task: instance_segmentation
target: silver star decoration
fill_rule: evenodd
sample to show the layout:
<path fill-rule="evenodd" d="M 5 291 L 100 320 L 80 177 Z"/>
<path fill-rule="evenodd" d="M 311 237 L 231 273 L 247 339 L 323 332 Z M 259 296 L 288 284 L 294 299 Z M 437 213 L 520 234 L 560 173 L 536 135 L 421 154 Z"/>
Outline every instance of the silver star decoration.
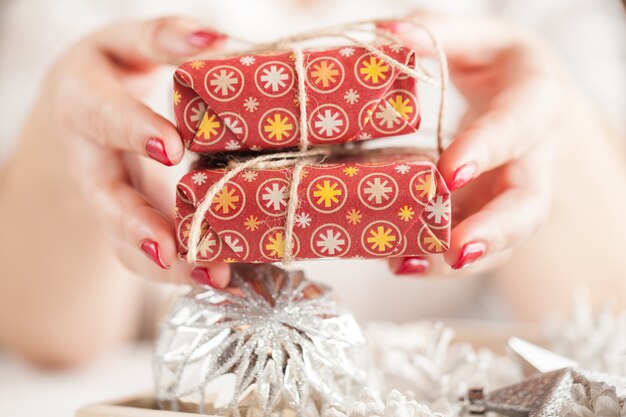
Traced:
<path fill-rule="evenodd" d="M 277 416 L 281 415 L 318 416 L 331 407 L 344 408 L 358 396 L 362 386 L 367 385 L 368 350 L 362 333 L 353 317 L 333 300 L 327 287 L 307 281 L 301 272 L 290 272 L 271 265 L 241 265 L 233 266 L 231 289 L 217 290 L 203 286 L 195 287 L 180 299 L 162 325 L 154 360 L 157 400 L 162 409 L 234 416 Z"/>
<path fill-rule="evenodd" d="M 607 384 L 615 389 L 616 396 L 622 397 L 618 402 L 623 403 L 623 397 L 626 393 L 626 377 L 601 373 L 574 368 L 565 368 L 560 370 L 549 372 L 502 389 L 486 394 L 482 403 L 485 411 L 492 411 L 505 416 L 520 417 L 526 416 L 531 417 L 560 417 L 570 410 L 571 404 L 577 401 L 578 386 L 582 386 L 586 390 L 591 390 L 592 385 L 599 382 Z M 620 417 L 619 413 L 612 417 Z"/>
<path fill-rule="evenodd" d="M 483 414 L 487 412 L 495 412 L 501 415 L 515 417 L 572 417 L 581 412 L 587 417 L 621 417 L 619 408 L 623 405 L 626 394 L 626 376 L 587 370 L 576 366 L 576 362 L 520 339 L 513 338 L 508 341 L 509 348 L 530 366 L 545 372 L 518 383 L 486 394 L 480 388 L 468 390 L 468 409 L 473 414 Z M 612 395 L 603 395 L 599 403 L 595 401 L 598 387 L 603 388 L 599 391 Z M 569 366 L 554 370 L 549 370 L 553 366 L 557 365 L 567 364 Z M 605 414 L 605 410 L 617 410 L 617 414 Z M 592 399 L 591 404 L 583 398 L 588 396 Z M 615 403 L 607 406 L 607 399 Z M 592 405 L 589 409 L 580 405 Z"/>

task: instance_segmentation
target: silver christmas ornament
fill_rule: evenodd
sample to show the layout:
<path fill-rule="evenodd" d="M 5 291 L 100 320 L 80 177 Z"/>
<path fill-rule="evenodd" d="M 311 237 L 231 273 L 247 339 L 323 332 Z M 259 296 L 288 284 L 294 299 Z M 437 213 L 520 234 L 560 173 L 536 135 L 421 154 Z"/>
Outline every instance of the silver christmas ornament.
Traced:
<path fill-rule="evenodd" d="M 326 287 L 308 281 L 301 272 L 292 272 L 270 265 L 235 265 L 233 270 L 230 290 L 217 290 L 207 287 L 194 287 L 180 299 L 162 324 L 154 358 L 154 367 L 157 401 L 162 409 L 234 416 L 318 416 L 331 407 L 345 409 L 367 383 L 368 351 L 363 335 L 352 315 L 334 301 Z"/>

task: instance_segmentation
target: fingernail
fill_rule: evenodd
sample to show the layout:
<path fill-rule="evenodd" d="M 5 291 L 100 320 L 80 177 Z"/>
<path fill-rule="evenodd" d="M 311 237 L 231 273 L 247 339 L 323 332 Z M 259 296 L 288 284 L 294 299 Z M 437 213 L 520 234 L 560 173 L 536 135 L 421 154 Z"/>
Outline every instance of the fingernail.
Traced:
<path fill-rule="evenodd" d="M 201 267 L 195 267 L 191 272 L 191 278 L 196 282 L 202 285 L 206 285 L 215 288 L 219 288 L 211 278 L 210 274 L 207 268 Z"/>
<path fill-rule="evenodd" d="M 173 164 L 166 152 L 164 143 L 161 138 L 153 137 L 148 139 L 145 146 L 146 151 L 148 155 L 153 159 L 167 166 L 172 166 Z"/>
<path fill-rule="evenodd" d="M 162 269 L 169 269 L 170 267 L 161 260 L 159 250 L 159 246 L 157 242 L 152 240 L 147 239 L 140 242 L 140 248 L 144 254 Z"/>
<path fill-rule="evenodd" d="M 392 33 L 396 33 L 400 30 L 399 22 L 391 21 L 382 21 L 384 22 L 380 22 L 376 23 L 376 26 L 381 29 L 386 30 Z"/>
<path fill-rule="evenodd" d="M 201 30 L 191 33 L 187 38 L 187 42 L 191 45 L 198 48 L 205 48 L 213 44 L 219 40 L 225 39 L 226 35 L 217 32 L 213 32 Z"/>
<path fill-rule="evenodd" d="M 449 185 L 449 191 L 457 190 L 469 182 L 473 177 L 476 171 L 476 165 L 473 163 L 469 163 L 463 165 L 456 170 L 451 181 Z"/>
<path fill-rule="evenodd" d="M 451 267 L 454 269 L 460 269 L 465 267 L 472 263 L 482 256 L 486 250 L 486 245 L 481 242 L 471 242 L 464 245 L 460 253 L 458 261 Z"/>
<path fill-rule="evenodd" d="M 404 258 L 402 262 L 395 272 L 396 275 L 400 275 L 421 274 L 427 270 L 429 266 L 429 261 L 426 259 L 418 257 L 407 257 L 409 258 Z"/>

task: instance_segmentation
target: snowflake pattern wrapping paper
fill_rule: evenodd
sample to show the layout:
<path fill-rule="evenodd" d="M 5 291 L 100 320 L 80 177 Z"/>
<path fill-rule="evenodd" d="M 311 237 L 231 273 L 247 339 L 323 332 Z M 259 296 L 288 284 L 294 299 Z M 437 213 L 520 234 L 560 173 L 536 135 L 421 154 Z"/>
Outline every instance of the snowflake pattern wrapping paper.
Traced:
<path fill-rule="evenodd" d="M 311 164 L 303 169 L 298 190 L 298 200 L 292 245 L 294 259 L 334 258 L 383 258 L 395 256 L 411 256 L 444 252 L 449 247 L 450 221 L 450 193 L 438 170 L 427 156 L 406 149 L 402 151 L 363 150 L 357 155 Z M 283 258 L 286 216 L 292 169 L 288 167 L 279 169 L 263 169 L 244 171 L 236 176 L 217 193 L 202 225 L 202 237 L 198 246 L 198 259 L 205 261 L 264 263 L 279 261 Z M 196 169 L 185 175 L 178 184 L 176 223 L 180 257 L 186 256 L 191 222 L 196 208 L 211 185 L 218 181 L 224 174 L 223 169 Z"/>
<path fill-rule="evenodd" d="M 191 151 L 205 153 L 222 151 L 274 149 L 296 147 L 299 141 L 299 119 L 298 82 L 292 53 L 287 51 L 209 60 L 201 60 L 185 63 L 176 70 L 174 78 L 174 106 L 178 128 L 187 146 Z M 311 144 L 333 144 L 416 132 L 420 122 L 420 110 L 418 101 L 416 80 L 399 72 L 383 60 L 362 47 L 352 46 L 303 52 L 309 133 L 308 140 Z M 380 46 L 382 52 L 411 68 L 415 67 L 415 53 L 408 48 L 397 45 Z"/>

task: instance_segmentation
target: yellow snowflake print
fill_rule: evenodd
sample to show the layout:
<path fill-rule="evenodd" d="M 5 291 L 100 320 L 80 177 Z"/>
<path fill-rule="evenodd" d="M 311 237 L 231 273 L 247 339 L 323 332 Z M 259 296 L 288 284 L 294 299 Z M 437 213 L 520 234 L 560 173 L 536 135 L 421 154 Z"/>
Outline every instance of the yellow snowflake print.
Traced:
<path fill-rule="evenodd" d="M 190 222 L 185 223 L 183 227 L 182 236 L 185 238 L 189 237 L 190 233 L 191 225 L 191 221 L 188 221 Z M 201 225 L 201 231 L 200 235 L 203 237 L 207 229 L 207 225 L 206 221 L 203 221 Z"/>
<path fill-rule="evenodd" d="M 374 84 L 378 84 L 380 81 L 384 81 L 387 77 L 386 73 L 390 70 L 384 60 L 376 58 L 375 56 L 370 56 L 369 61 L 363 61 L 362 66 L 360 69 L 360 74 L 365 75 L 364 80 L 369 81 Z"/>
<path fill-rule="evenodd" d="M 234 195 L 236 192 L 236 188 L 232 186 L 229 190 L 227 185 L 223 187 L 213 199 L 214 209 L 216 212 L 221 210 L 222 214 L 228 214 L 232 210 L 236 210 L 236 205 L 235 203 L 239 202 L 240 198 L 239 196 Z"/>
<path fill-rule="evenodd" d="M 266 123 L 267 123 L 264 127 L 264 131 L 269 134 L 269 139 L 274 139 L 279 142 L 286 138 L 290 136 L 290 133 L 293 129 L 293 124 L 289 123 L 289 118 L 286 116 L 281 117 L 279 113 L 275 114 L 273 120 L 270 116 L 266 119 Z"/>
<path fill-rule="evenodd" d="M 372 229 L 369 232 L 371 236 L 367 238 L 367 242 L 371 244 L 370 248 L 379 252 L 384 252 L 393 247 L 392 242 L 396 242 L 396 237 L 392 233 L 392 229 L 381 226 L 377 226 L 376 230 Z"/>
<path fill-rule="evenodd" d="M 339 70 L 335 67 L 335 63 L 324 60 L 318 65 L 316 64 L 313 65 L 313 71 L 311 71 L 311 75 L 314 79 L 314 83 L 317 85 L 321 84 L 323 88 L 328 88 L 331 84 L 335 84 L 337 80 L 336 77 L 339 76 Z"/>
<path fill-rule="evenodd" d="M 195 69 L 193 70 L 198 70 L 203 68 L 205 65 L 206 64 L 202 61 L 197 60 L 190 63 L 191 68 Z"/>
<path fill-rule="evenodd" d="M 196 135 L 197 138 L 203 138 L 204 140 L 208 140 L 217 135 L 220 128 L 220 122 L 215 114 L 208 116 L 208 113 L 205 113 L 202 120 Z"/>
<path fill-rule="evenodd" d="M 260 224 L 259 218 L 253 215 L 251 215 L 244 221 L 244 225 L 246 229 L 250 231 L 254 231 L 258 229 Z"/>
<path fill-rule="evenodd" d="M 173 100 L 175 105 L 176 105 L 180 104 L 182 97 L 179 91 L 178 90 L 174 90 L 173 93 Z"/>
<path fill-rule="evenodd" d="M 284 245 L 285 245 L 283 233 L 278 231 L 274 237 L 270 236 L 268 237 L 269 243 L 266 242 L 265 249 L 270 252 L 269 255 L 271 257 L 282 258 L 284 251 Z"/>
<path fill-rule="evenodd" d="M 398 215 L 402 221 L 408 221 L 413 219 L 414 215 L 414 211 L 410 206 L 406 205 L 402 207 L 398 210 Z"/>
<path fill-rule="evenodd" d="M 352 177 L 358 173 L 359 169 L 353 166 L 349 166 L 345 168 L 344 167 L 343 172 L 344 174 L 350 177 Z"/>
<path fill-rule="evenodd" d="M 368 124 L 371 119 L 374 112 L 374 109 L 368 109 L 367 111 L 366 109 L 366 114 L 363 120 L 363 125 L 364 125 Z"/>
<path fill-rule="evenodd" d="M 324 180 L 323 185 L 317 184 L 315 186 L 316 190 L 313 192 L 313 196 L 319 198 L 316 202 L 317 205 L 323 204 L 327 208 L 331 207 L 332 203 L 338 203 L 339 201 L 337 197 L 342 195 L 342 190 L 338 188 L 338 184 L 335 182 L 332 183 L 328 180 Z"/>
<path fill-rule="evenodd" d="M 418 184 L 414 186 L 416 190 L 419 191 L 419 197 L 422 198 L 426 197 L 430 201 L 434 196 L 436 189 L 433 175 L 430 174 L 418 179 Z"/>
<path fill-rule="evenodd" d="M 361 222 L 363 216 L 362 216 L 361 212 L 357 209 L 351 209 L 346 216 L 346 219 L 350 224 L 355 225 Z"/>
<path fill-rule="evenodd" d="M 433 231 L 428 230 L 428 236 L 424 238 L 423 242 L 424 242 L 428 250 L 429 251 L 433 252 L 433 251 L 437 253 L 442 252 L 443 248 L 443 242 L 436 237 L 432 232 Z"/>
<path fill-rule="evenodd" d="M 408 105 L 411 103 L 410 98 L 404 98 L 401 94 L 397 94 L 394 99 L 388 99 L 388 101 L 395 110 L 399 114 L 406 120 L 409 120 L 409 115 L 413 113 L 413 106 Z"/>
<path fill-rule="evenodd" d="M 228 263 L 234 263 L 237 261 L 233 258 L 225 258 L 223 261 L 223 262 Z"/>

